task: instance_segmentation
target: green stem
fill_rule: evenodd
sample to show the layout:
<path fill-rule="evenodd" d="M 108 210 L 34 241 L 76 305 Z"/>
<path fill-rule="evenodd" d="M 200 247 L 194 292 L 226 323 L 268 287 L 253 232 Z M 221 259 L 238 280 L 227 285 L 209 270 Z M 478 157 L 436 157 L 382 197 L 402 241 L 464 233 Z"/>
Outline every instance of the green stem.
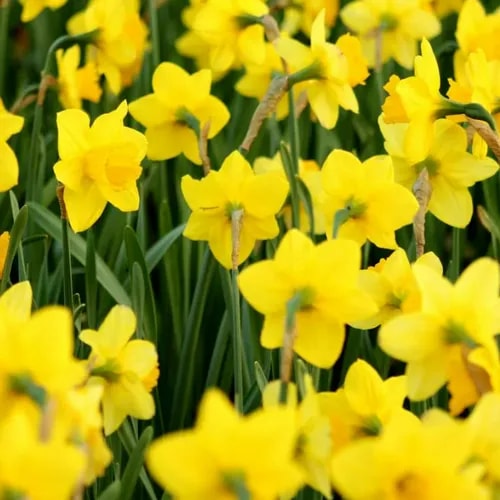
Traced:
<path fill-rule="evenodd" d="M 233 269 L 231 272 L 231 313 L 233 336 L 233 356 L 235 383 L 235 405 L 239 412 L 243 414 L 244 383 L 243 376 L 243 345 L 241 321 L 240 294 L 237 281 L 238 275 L 238 269 Z"/>
<path fill-rule="evenodd" d="M 151 34 L 152 48 L 152 55 L 153 65 L 155 69 L 159 65 L 161 61 L 160 46 L 160 39 L 158 18 L 157 11 L 157 0 L 149 0 L 148 4 L 149 16 L 149 21 Z"/>
<path fill-rule="evenodd" d="M 0 9 L 0 96 L 4 96 L 4 89 L 6 72 L 7 64 L 7 48 L 8 38 L 9 18 L 11 1 L 7 0 Z"/>
<path fill-rule="evenodd" d="M 280 155 L 289 184 L 290 194 L 290 200 L 292 215 L 292 227 L 299 228 L 300 224 L 300 201 L 298 189 L 298 185 L 291 155 L 289 150 L 283 142 L 280 145 Z"/>
<path fill-rule="evenodd" d="M 72 314 L 73 312 L 73 286 L 72 277 L 71 258 L 69 238 L 68 231 L 68 222 L 66 218 L 61 218 L 62 232 L 63 260 L 64 288 L 64 305 L 70 308 Z"/>
<path fill-rule="evenodd" d="M 448 273 L 448 277 L 453 283 L 457 280 L 460 273 L 460 269 L 462 254 L 461 233 L 461 229 L 453 227 L 452 236 L 452 255 L 449 272 Z"/>

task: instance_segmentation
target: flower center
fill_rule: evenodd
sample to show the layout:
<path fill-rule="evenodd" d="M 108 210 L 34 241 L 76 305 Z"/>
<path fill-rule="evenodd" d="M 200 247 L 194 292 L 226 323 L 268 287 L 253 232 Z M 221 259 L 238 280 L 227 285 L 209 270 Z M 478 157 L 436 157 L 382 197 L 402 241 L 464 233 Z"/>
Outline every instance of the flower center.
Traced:
<path fill-rule="evenodd" d="M 228 202 L 225 207 L 225 211 L 224 212 L 228 220 L 231 222 L 233 213 L 239 210 L 243 210 L 243 205 L 241 203 L 235 202 Z"/>
<path fill-rule="evenodd" d="M 200 123 L 197 117 L 193 114 L 185 107 L 180 107 L 182 108 L 177 109 L 175 113 L 176 122 L 181 125 L 186 126 L 194 131 L 197 136 L 201 135 L 200 134 Z"/>
<path fill-rule="evenodd" d="M 231 471 L 223 474 L 223 480 L 224 486 L 234 494 L 235 494 L 238 499 L 243 500 L 250 500 L 251 496 L 245 483 L 245 479 L 244 474 L 240 471 Z"/>
<path fill-rule="evenodd" d="M 47 397 L 45 389 L 34 382 L 30 374 L 23 373 L 9 375 L 9 383 L 10 389 L 16 394 L 28 396 L 29 398 L 40 406 L 42 406 L 46 403 Z"/>
<path fill-rule="evenodd" d="M 398 20 L 392 15 L 388 13 L 386 13 L 381 16 L 380 20 L 379 29 L 383 32 L 390 32 L 395 30 L 398 26 Z"/>
<path fill-rule="evenodd" d="M 429 156 L 424 160 L 413 165 L 417 176 L 421 173 L 424 168 L 426 168 L 430 177 L 436 176 L 439 172 L 440 165 L 439 161 Z"/>
<path fill-rule="evenodd" d="M 296 311 L 303 311 L 311 309 L 313 307 L 315 295 L 314 289 L 310 287 L 305 287 L 297 290 L 294 294 L 292 298 L 289 302 L 293 302 Z"/>
<path fill-rule="evenodd" d="M 107 360 L 103 365 L 92 368 L 90 372 L 90 376 L 95 376 L 103 378 L 108 382 L 116 382 L 120 379 L 121 375 L 121 371 L 120 366 L 117 360 Z"/>
<path fill-rule="evenodd" d="M 363 436 L 375 436 L 379 435 L 382 429 L 382 423 L 377 415 L 370 415 L 363 420 L 363 423 L 359 430 Z"/>
<path fill-rule="evenodd" d="M 471 348 L 477 347 L 477 344 L 470 336 L 464 326 L 460 324 L 453 320 L 450 320 L 444 328 L 445 337 L 445 341 L 450 344 L 462 343 L 466 345 Z"/>

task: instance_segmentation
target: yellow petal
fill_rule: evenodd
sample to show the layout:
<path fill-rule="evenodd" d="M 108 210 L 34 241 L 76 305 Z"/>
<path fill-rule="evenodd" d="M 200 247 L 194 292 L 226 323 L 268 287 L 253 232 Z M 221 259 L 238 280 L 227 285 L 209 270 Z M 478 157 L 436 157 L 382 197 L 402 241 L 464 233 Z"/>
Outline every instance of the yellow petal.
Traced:
<path fill-rule="evenodd" d="M 333 83 L 326 81 L 318 81 L 310 84 L 307 88 L 307 95 L 311 107 L 322 126 L 327 129 L 331 129 L 336 125 L 339 111 L 339 100 Z"/>
<path fill-rule="evenodd" d="M 429 211 L 442 221 L 452 226 L 461 228 L 466 227 L 472 218 L 473 210 L 472 196 L 466 187 L 458 187 L 452 184 L 444 177 L 438 176 L 432 180 L 432 192 L 428 207 Z"/>
<path fill-rule="evenodd" d="M 148 94 L 130 103 L 129 108 L 129 112 L 134 118 L 136 120 L 146 127 L 157 127 L 167 121 L 169 114 L 169 110 L 165 103 L 158 98 L 155 94 Z"/>
<path fill-rule="evenodd" d="M 134 313 L 128 306 L 118 305 L 113 307 L 104 320 L 98 331 L 92 330 L 83 330 L 80 335 L 80 340 L 90 346 L 101 356 L 105 359 L 116 358 L 125 346 L 127 342 L 134 333 L 136 328 L 136 318 Z"/>
<path fill-rule="evenodd" d="M 285 201 L 288 191 L 288 184 L 279 173 L 268 173 L 252 177 L 246 182 L 242 190 L 242 201 L 245 211 L 256 217 L 261 218 L 276 214 L 281 208 Z"/>
<path fill-rule="evenodd" d="M 274 43 L 276 49 L 278 53 L 284 60 L 295 68 L 302 69 L 310 65 L 313 61 L 313 57 L 309 48 L 297 41 L 289 38 L 279 37 Z"/>
<path fill-rule="evenodd" d="M 87 138 L 89 134 L 89 127 L 90 121 L 89 117 L 84 111 L 76 109 L 69 109 L 57 113 L 58 145 L 59 156 L 63 160 L 71 159 L 82 155 L 89 148 Z"/>
<path fill-rule="evenodd" d="M 407 365 L 406 372 L 408 387 L 408 397 L 413 400 L 424 400 L 434 395 L 447 381 L 447 364 L 441 353 L 439 355 L 427 357 L 424 361 L 412 361 Z"/>
<path fill-rule="evenodd" d="M 21 321 L 27 321 L 31 315 L 32 293 L 31 285 L 29 281 L 23 281 L 12 286 L 3 293 L 0 297 L 0 307 L 6 309 L 11 314 Z M 9 233 L 3 233 L 2 235 Z"/>
<path fill-rule="evenodd" d="M 106 205 L 106 201 L 100 192 L 96 184 L 90 181 L 85 181 L 82 185 L 79 190 L 73 190 L 66 187 L 64 191 L 64 200 L 69 222 L 73 231 L 78 232 L 84 231 L 93 225 L 104 211 Z"/>
<path fill-rule="evenodd" d="M 19 173 L 18 161 L 14 152 L 6 142 L 0 142 L 0 156 L 2 164 L 1 166 L 0 185 L 0 192 L 5 192 L 17 185 L 18 181 Z"/>
<path fill-rule="evenodd" d="M 141 340 L 132 340 L 126 344 L 120 354 L 119 358 L 120 364 L 125 371 L 132 371 L 141 379 L 147 377 L 150 373 L 158 365 L 158 357 L 155 346 L 152 342 Z"/>
<path fill-rule="evenodd" d="M 320 46 L 324 44 L 326 39 L 325 28 L 325 9 L 321 9 L 315 18 L 312 25 L 311 32 L 311 47 Z"/>

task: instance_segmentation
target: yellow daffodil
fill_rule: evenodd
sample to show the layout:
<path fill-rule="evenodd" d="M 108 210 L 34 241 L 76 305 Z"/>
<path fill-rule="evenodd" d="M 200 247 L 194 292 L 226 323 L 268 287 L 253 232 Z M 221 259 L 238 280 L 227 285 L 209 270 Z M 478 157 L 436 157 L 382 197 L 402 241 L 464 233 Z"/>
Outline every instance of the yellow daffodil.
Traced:
<path fill-rule="evenodd" d="M 311 200 L 313 205 L 314 229 L 314 234 L 324 234 L 326 230 L 325 222 L 321 204 L 324 195 L 321 185 L 321 172 L 317 163 L 313 160 L 305 160 L 299 159 L 299 177 L 307 187 L 311 196 Z M 279 153 L 272 158 L 258 157 L 254 163 L 254 169 L 255 173 L 260 174 L 268 172 L 278 172 L 286 182 L 288 182 Z M 301 203 L 299 208 L 300 212 L 300 229 L 304 232 L 310 232 L 310 227 L 309 215 L 307 212 L 305 206 Z M 288 226 L 291 226 L 291 210 L 289 206 L 284 207 L 285 220 Z"/>
<path fill-rule="evenodd" d="M 302 31 L 305 35 L 310 36 L 314 20 L 321 10 L 325 9 L 325 24 L 327 28 L 332 28 L 337 18 L 339 6 L 339 0 L 294 0 L 286 4 L 283 22 L 280 29 L 292 35 L 298 31 Z"/>
<path fill-rule="evenodd" d="M 448 119 L 439 119 L 432 124 L 431 144 L 422 144 L 418 152 L 408 146 L 407 136 L 412 132 L 407 124 L 397 124 L 387 125 L 381 119 L 379 123 L 385 139 L 385 148 L 393 160 L 395 180 L 411 190 L 415 182 L 423 169 L 427 169 L 431 190 L 431 196 L 429 201 L 428 210 L 439 219 L 452 226 L 459 227 L 465 227 L 470 222 L 473 212 L 473 203 L 469 188 L 479 181 L 489 178 L 498 171 L 498 164 L 490 158 L 478 158 L 467 152 L 467 135 L 465 130 L 459 125 Z"/>
<path fill-rule="evenodd" d="M 66 4 L 67 0 L 19 0 L 22 6 L 21 19 L 22 22 L 27 22 L 31 21 L 39 15 L 45 8 L 49 8 L 55 10 Z"/>
<path fill-rule="evenodd" d="M 42 500 L 65 499 L 71 498 L 78 486 L 85 469 L 85 454 L 83 450 L 63 440 L 51 437 L 47 440 L 41 441 L 39 427 L 25 411 L 11 411 L 8 416 L 0 420 L 0 446 L 2 450 L 0 458 L 0 497 L 5 498 L 29 498 L 33 500 Z"/>
<path fill-rule="evenodd" d="M 332 436 L 334 453 L 336 453 L 354 440 L 369 436 L 376 436 L 383 432 L 385 426 L 394 418 L 410 419 L 415 417 L 401 407 L 406 396 L 406 376 L 391 377 L 383 381 L 373 367 L 362 360 L 357 360 L 350 367 L 346 375 L 343 388 L 339 389 L 335 392 L 324 392 L 317 394 L 322 414 L 329 418 Z"/>
<path fill-rule="evenodd" d="M 334 127 L 338 118 L 339 106 L 357 113 L 359 108 L 357 100 L 352 87 L 363 82 L 368 75 L 365 62 L 361 55 L 361 48 L 357 39 L 352 37 L 347 41 L 343 41 L 347 52 L 343 53 L 341 44 L 334 45 L 326 41 L 325 26 L 325 12 L 323 8 L 317 16 L 312 27 L 310 49 L 295 40 L 281 37 L 275 43 L 278 53 L 288 63 L 298 70 L 296 74 L 307 74 L 307 81 L 306 93 L 312 109 L 323 127 L 330 129 Z"/>
<path fill-rule="evenodd" d="M 118 94 L 124 85 L 130 84 L 132 79 L 139 73 L 147 43 L 148 30 L 144 22 L 139 15 L 140 2 L 136 0 L 91 0 L 85 10 L 76 14 L 69 20 L 67 29 L 72 36 L 97 30 L 95 43 L 87 49 L 87 61 L 94 61 L 100 74 L 104 74 L 110 89 L 113 93 Z"/>
<path fill-rule="evenodd" d="M 406 370 L 409 397 L 414 400 L 421 400 L 431 396 L 448 381 L 456 375 L 456 358 L 474 363 L 474 357 L 480 349 L 484 349 L 494 357 L 498 357 L 498 350 L 494 337 L 499 331 L 498 309 L 499 305 L 499 270 L 496 262 L 488 258 L 481 258 L 469 266 L 461 275 L 454 285 L 427 266 L 414 266 L 414 273 L 422 295 L 422 307 L 421 311 L 401 315 L 385 323 L 379 331 L 379 343 L 382 349 L 390 355 L 407 363 Z"/>
<path fill-rule="evenodd" d="M 10 240 L 10 236 L 9 232 L 5 231 L 0 236 L 0 279 L 2 278 L 6 259 L 7 255 L 8 248 Z"/>
<path fill-rule="evenodd" d="M 19 174 L 19 168 L 17 159 L 14 152 L 6 142 L 13 134 L 17 134 L 22 129 L 24 122 L 24 118 L 13 114 L 7 111 L 4 106 L 2 99 L 0 97 L 0 192 L 6 191 L 17 185 Z"/>
<path fill-rule="evenodd" d="M 235 498 L 249 498 L 261 500 L 272 500 L 282 493 L 294 493 L 303 483 L 302 473 L 294 461 L 296 435 L 294 412 L 289 408 L 277 406 L 263 410 L 258 410 L 247 416 L 240 416 L 220 390 L 212 389 L 205 394 L 201 402 L 195 428 L 165 435 L 152 443 L 146 454 L 146 463 L 153 477 L 178 500 L 201 498 L 217 500 L 227 500 Z"/>
<path fill-rule="evenodd" d="M 417 42 L 424 37 L 432 38 L 440 33 L 441 29 L 440 22 L 432 11 L 425 9 L 420 0 L 408 0 L 401 2 L 390 0 L 356 0 L 346 5 L 341 11 L 340 15 L 343 22 L 349 29 L 360 36 L 364 54 L 368 61 L 370 67 L 380 66 L 392 57 L 403 67 L 411 70 L 417 51 Z"/>
<path fill-rule="evenodd" d="M 95 63 L 91 61 L 86 63 L 83 67 L 79 68 L 80 60 L 80 48 L 77 44 L 64 51 L 60 49 L 56 51 L 56 58 L 58 69 L 58 75 L 57 82 L 59 94 L 59 99 L 64 108 L 81 108 L 83 99 L 93 102 L 98 102 L 101 96 L 102 91 L 99 85 L 99 77 Z"/>
<path fill-rule="evenodd" d="M 136 329 L 136 319 L 132 310 L 125 306 L 115 306 L 108 314 L 98 330 L 85 329 L 80 334 L 80 340 L 92 348 L 88 363 L 91 377 L 88 383 L 103 386 L 102 407 L 105 435 L 115 432 L 128 415 L 141 419 L 151 419 L 155 411 L 155 406 L 151 391 L 156 386 L 159 373 L 158 368 L 158 358 L 155 345 L 148 341 L 136 339 L 130 340 Z"/>
<path fill-rule="evenodd" d="M 461 57 L 464 59 L 471 53 L 479 49 L 484 52 L 488 60 L 500 59 L 500 41 L 497 35 L 500 29 L 500 10 L 493 11 L 491 14 L 487 14 L 480 0 L 465 0 L 457 22 L 456 37 L 460 50 Z"/>
<path fill-rule="evenodd" d="M 331 498 L 331 490 L 329 466 L 332 450 L 331 432 L 329 419 L 321 413 L 319 395 L 315 390 L 310 375 L 305 375 L 303 382 L 305 393 L 302 400 L 298 405 L 297 398 L 297 389 L 294 383 L 290 383 L 287 388 L 288 393 L 287 405 L 296 410 L 296 435 L 295 460 L 300 466 L 304 474 L 306 484 L 320 492 L 325 498 Z M 279 404 L 281 382 L 277 380 L 267 384 L 262 394 L 263 404 L 265 409 Z"/>
<path fill-rule="evenodd" d="M 239 286 L 242 294 L 253 308 L 265 315 L 263 329 L 261 333 L 261 344 L 265 347 L 271 349 L 282 346 L 287 306 L 292 300 L 299 305 L 295 316 L 296 334 L 293 347 L 296 353 L 310 363 L 323 368 L 331 367 L 338 358 L 343 346 L 345 334 L 345 324 L 363 319 L 376 313 L 376 305 L 357 285 L 357 276 L 359 271 L 361 255 L 357 244 L 348 240 L 331 240 L 315 246 L 309 238 L 295 228 L 286 233 L 277 250 L 273 260 L 265 260 L 252 265 L 243 270 L 239 277 Z"/>
<path fill-rule="evenodd" d="M 261 100 L 266 94 L 273 77 L 277 74 L 283 73 L 283 64 L 272 43 L 266 43 L 265 59 L 259 64 L 255 64 L 249 63 L 245 64 L 245 73 L 236 84 L 235 89 L 242 95 L 249 97 L 253 97 Z M 288 114 L 288 99 L 286 93 L 277 104 L 275 112 L 278 120 L 285 118 Z"/>
<path fill-rule="evenodd" d="M 273 238 L 278 235 L 279 229 L 275 216 L 284 203 L 288 189 L 287 183 L 279 173 L 255 175 L 249 164 L 238 151 L 234 151 L 224 161 L 219 171 L 211 171 L 204 179 L 196 180 L 187 175 L 182 178 L 181 187 L 185 200 L 192 211 L 183 235 L 190 239 L 207 241 L 214 256 L 223 266 L 229 269 L 232 267 L 233 238 L 232 227 L 232 216 L 235 211 L 242 211 L 239 239 L 238 264 L 246 260 L 250 254 L 257 240 L 263 240 Z"/>
<path fill-rule="evenodd" d="M 486 500 L 488 496 L 479 481 L 478 474 L 473 470 L 469 472 L 466 465 L 470 455 L 470 440 L 469 433 L 464 432 L 464 427 L 444 414 L 439 414 L 439 418 L 426 420 L 422 423 L 416 419 L 394 419 L 388 423 L 381 435 L 375 438 L 360 440 L 342 449 L 332 458 L 332 472 L 334 484 L 343 497 L 353 500 L 442 500 L 469 499 Z"/>
<path fill-rule="evenodd" d="M 460 12 L 462 7 L 464 3 L 464 0 L 426 0 L 422 3 L 428 2 L 428 8 L 432 10 L 441 18 L 442 18 L 452 13 L 456 13 Z"/>
<path fill-rule="evenodd" d="M 373 267 L 360 271 L 359 280 L 360 286 L 371 295 L 379 308 L 378 313 L 364 321 L 353 323 L 355 327 L 362 329 L 371 329 L 398 315 L 411 312 L 419 311 L 421 307 L 421 296 L 406 253 L 403 249 L 398 248 L 386 259 L 382 259 Z M 437 256 L 430 251 L 419 258 L 416 265 L 428 265 L 442 275 L 442 266 Z"/>
<path fill-rule="evenodd" d="M 9 402 L 21 397 L 28 397 L 41 406 L 45 405 L 50 397 L 60 395 L 83 382 L 85 375 L 84 367 L 73 358 L 73 336 L 71 316 L 68 310 L 59 306 L 50 306 L 40 309 L 31 315 L 32 290 L 29 282 L 21 282 L 8 289 L 0 298 L 0 401 L 7 406 Z"/>
<path fill-rule="evenodd" d="M 264 28 L 259 22 L 260 17 L 267 14 L 269 10 L 265 2 L 258 0 L 207 0 L 196 12 L 191 26 L 194 33 L 204 44 L 208 57 L 208 67 L 217 74 L 224 73 L 232 68 L 238 68 L 245 62 L 260 64 L 265 59 L 265 51 Z"/>
<path fill-rule="evenodd" d="M 153 93 L 143 96 L 130 104 L 130 113 L 138 121 L 146 127 L 145 135 L 148 142 L 148 157 L 154 160 L 161 160 L 173 158 L 182 153 L 193 163 L 201 164 L 197 134 L 209 123 L 208 138 L 213 138 L 228 122 L 230 115 L 225 105 L 218 99 L 210 94 L 211 80 L 211 70 L 202 70 L 190 76 L 182 67 L 165 61 L 157 67 L 152 78 Z"/>
<path fill-rule="evenodd" d="M 333 150 L 325 160 L 322 170 L 322 185 L 325 193 L 324 208 L 327 224 L 327 234 L 334 234 L 340 238 L 352 239 L 362 245 L 367 239 L 382 248 L 396 248 L 395 231 L 405 225 L 411 223 L 418 209 L 418 203 L 412 193 L 395 182 L 392 162 L 389 156 L 375 156 L 362 163 L 351 153 L 340 150 Z"/>
<path fill-rule="evenodd" d="M 124 211 L 138 210 L 139 196 L 136 184 L 142 170 L 140 163 L 145 155 L 147 146 L 145 137 L 137 131 L 122 125 L 127 111 L 127 104 L 124 100 L 116 110 L 99 116 L 90 127 L 90 117 L 82 110 L 72 109 L 59 112 L 57 116 L 59 161 L 54 166 L 55 177 L 64 185 L 64 199 L 68 219 L 73 230 L 77 232 L 85 230 L 92 226 L 103 212 L 107 202 Z"/>

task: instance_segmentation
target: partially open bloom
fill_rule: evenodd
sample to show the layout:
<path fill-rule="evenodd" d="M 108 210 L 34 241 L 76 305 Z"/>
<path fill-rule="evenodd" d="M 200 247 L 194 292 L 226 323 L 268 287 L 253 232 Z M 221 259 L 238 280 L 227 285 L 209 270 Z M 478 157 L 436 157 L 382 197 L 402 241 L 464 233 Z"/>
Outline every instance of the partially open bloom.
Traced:
<path fill-rule="evenodd" d="M 58 76 L 57 80 L 59 99 L 64 108 L 81 108 L 83 99 L 93 102 L 98 102 L 101 96 L 102 91 L 99 85 L 99 76 L 95 62 L 89 61 L 83 66 L 79 68 L 80 62 L 80 48 L 77 44 L 64 51 L 60 49 L 56 51 L 56 58 L 58 69 Z"/>
<path fill-rule="evenodd" d="M 395 231 L 405 225 L 411 223 L 418 209 L 418 203 L 412 193 L 395 182 L 392 162 L 389 156 L 375 156 L 362 163 L 351 153 L 336 149 L 326 159 L 322 169 L 322 185 L 325 193 L 324 202 L 324 209 L 327 225 L 327 234 L 354 240 L 362 245 L 367 239 L 382 248 L 396 248 Z"/>
<path fill-rule="evenodd" d="M 390 0 L 356 0 L 347 4 L 341 11 L 340 16 L 345 25 L 351 30 L 360 36 L 364 54 L 368 61 L 370 67 L 378 67 L 392 57 L 403 67 L 411 70 L 417 51 L 417 42 L 424 37 L 431 38 L 439 34 L 441 27 L 439 21 L 432 11 L 425 9 L 420 0 L 408 0 L 401 2 Z"/>
<path fill-rule="evenodd" d="M 163 62 L 156 68 L 152 78 L 153 93 L 141 97 L 130 104 L 130 113 L 138 121 L 146 127 L 145 135 L 148 142 L 148 157 L 154 160 L 161 160 L 173 158 L 182 153 L 193 163 L 201 164 L 198 142 L 198 137 L 202 129 L 209 123 L 208 138 L 213 138 L 228 122 L 230 115 L 225 105 L 218 99 L 210 94 L 211 80 L 211 70 L 202 70 L 190 75 L 181 67 L 169 62 Z"/>
<path fill-rule="evenodd" d="M 240 416 L 220 390 L 212 389 L 205 394 L 200 404 L 195 428 L 165 435 L 152 443 L 146 454 L 146 463 L 153 477 L 177 499 L 200 499 L 227 500 L 244 496 L 261 500 L 272 500 L 285 493 L 294 494 L 303 483 L 302 473 L 294 461 L 296 438 L 294 412 L 289 408 L 276 406 L 271 408 L 258 410 L 247 416 Z"/>
<path fill-rule="evenodd" d="M 69 33 L 74 35 L 97 31 L 95 43 L 89 46 L 87 52 L 87 61 L 94 61 L 100 74 L 104 74 L 110 89 L 113 93 L 118 94 L 124 86 L 129 85 L 134 77 L 139 73 L 147 43 L 148 30 L 144 22 L 139 15 L 139 0 L 91 0 L 84 11 L 77 13 L 69 20 L 67 28 Z"/>
<path fill-rule="evenodd" d="M 317 395 L 322 414 L 329 418 L 333 444 L 333 453 L 337 452 L 353 441 L 366 437 L 379 435 L 384 431 L 384 427 L 394 418 L 407 419 L 416 418 L 402 407 L 406 394 L 406 381 L 405 376 L 390 377 L 383 381 L 374 368 L 365 361 L 358 359 L 348 369 L 343 387 L 334 392 L 322 392 Z"/>
<path fill-rule="evenodd" d="M 472 197 L 468 188 L 477 182 L 489 178 L 498 171 L 498 164 L 492 159 L 487 157 L 478 158 L 467 152 L 467 135 L 465 130 L 458 124 L 448 119 L 439 119 L 432 124 L 431 144 L 422 143 L 418 151 L 408 146 L 406 138 L 411 131 L 407 124 L 398 124 L 386 125 L 381 119 L 379 123 L 385 139 L 385 148 L 393 160 L 395 180 L 411 190 L 421 171 L 425 168 L 429 176 L 431 191 L 428 210 L 439 219 L 452 226 L 459 227 L 464 227 L 470 222 L 473 212 L 473 206 Z"/>
<path fill-rule="evenodd" d="M 158 367 L 158 358 L 155 345 L 148 341 L 137 339 L 130 340 L 136 329 L 136 319 L 132 310 L 125 306 L 115 306 L 108 314 L 98 331 L 89 329 L 81 331 L 80 340 L 90 346 L 92 350 L 88 361 L 91 378 L 88 383 L 102 386 L 104 390 L 102 400 L 104 427 L 105 434 L 109 435 L 117 429 L 128 415 L 141 419 L 151 419 L 155 411 L 154 399 L 150 393 L 156 385 L 159 374 Z"/>
<path fill-rule="evenodd" d="M 307 80 L 306 93 L 312 109 L 323 127 L 330 129 L 334 127 L 338 118 L 339 106 L 357 113 L 359 108 L 357 100 L 352 87 L 364 82 L 368 75 L 366 63 L 362 57 L 359 41 L 351 36 L 345 45 L 345 53 L 338 41 L 336 45 L 326 42 L 325 23 L 325 11 L 321 10 L 315 20 L 312 27 L 310 48 L 303 45 L 295 40 L 282 37 L 275 42 L 279 55 L 298 70 L 295 74 L 307 74 Z"/>
<path fill-rule="evenodd" d="M 345 334 L 345 324 L 365 318 L 376 312 L 376 306 L 369 296 L 358 287 L 357 278 L 361 261 L 361 253 L 357 244 L 348 240 L 331 240 L 315 246 L 309 238 L 295 228 L 286 233 L 277 250 L 274 259 L 261 261 L 244 269 L 239 276 L 239 286 L 242 294 L 250 305 L 265 316 L 261 339 L 261 345 L 272 350 L 283 345 L 285 322 L 288 304 L 292 301 L 298 305 L 295 317 L 295 336 L 293 348 L 296 353 L 310 363 L 323 368 L 331 367 L 339 356 L 343 346 Z"/>
<path fill-rule="evenodd" d="M 384 323 L 390 319 L 404 313 L 419 311 L 421 307 L 421 295 L 406 252 L 399 247 L 386 259 L 382 259 L 374 266 L 360 271 L 359 280 L 360 286 L 371 295 L 379 307 L 379 311 L 370 318 L 353 324 L 356 328 L 365 329 L 370 329 Z M 437 256 L 432 251 L 421 256 L 414 265 L 427 265 L 442 274 L 442 266 Z"/>
<path fill-rule="evenodd" d="M 13 114 L 7 111 L 4 106 L 2 99 L 0 97 L 0 192 L 6 191 L 17 185 L 19 174 L 19 168 L 17 159 L 14 152 L 6 142 L 12 135 L 17 133 L 22 129 L 24 122 L 24 118 Z"/>
<path fill-rule="evenodd" d="M 185 200 L 192 211 L 184 232 L 185 237 L 195 240 L 206 240 L 216 259 L 226 268 L 232 268 L 233 242 L 232 220 L 234 212 L 241 211 L 238 247 L 238 265 L 246 260 L 250 254 L 257 240 L 271 239 L 278 235 L 279 229 L 275 216 L 285 201 L 288 188 L 286 181 L 277 173 L 255 175 L 249 164 L 236 150 L 225 159 L 219 171 L 211 171 L 204 179 L 196 180 L 187 175 L 182 178 L 181 187 Z"/>
<path fill-rule="evenodd" d="M 122 125 L 127 111 L 127 104 L 124 100 L 116 110 L 99 116 L 90 127 L 90 117 L 83 110 L 71 109 L 57 113 L 59 161 L 53 166 L 56 177 L 64 186 L 64 199 L 68 219 L 73 230 L 79 232 L 87 229 L 93 225 L 103 212 L 107 201 L 123 211 L 138 210 L 139 198 L 136 182 L 142 171 L 140 164 L 145 155 L 147 146 L 145 137 L 137 131 Z"/>
<path fill-rule="evenodd" d="M 53 10 L 57 9 L 66 4 L 67 0 L 19 0 L 23 8 L 21 15 L 21 22 L 28 22 L 32 20 L 38 16 L 45 8 L 49 8 Z"/>
<path fill-rule="evenodd" d="M 481 258 L 470 265 L 461 275 L 454 285 L 427 266 L 415 266 L 414 273 L 422 295 L 422 307 L 421 311 L 401 315 L 385 323 L 379 331 L 379 343 L 382 349 L 390 355 L 407 363 L 406 372 L 408 383 L 408 394 L 411 399 L 421 400 L 431 396 L 447 382 L 460 375 L 465 363 L 475 365 L 475 356 L 484 350 L 494 358 L 498 358 L 498 349 L 494 338 L 500 328 L 498 312 L 499 302 L 499 268 L 496 262 L 488 258 Z"/>

